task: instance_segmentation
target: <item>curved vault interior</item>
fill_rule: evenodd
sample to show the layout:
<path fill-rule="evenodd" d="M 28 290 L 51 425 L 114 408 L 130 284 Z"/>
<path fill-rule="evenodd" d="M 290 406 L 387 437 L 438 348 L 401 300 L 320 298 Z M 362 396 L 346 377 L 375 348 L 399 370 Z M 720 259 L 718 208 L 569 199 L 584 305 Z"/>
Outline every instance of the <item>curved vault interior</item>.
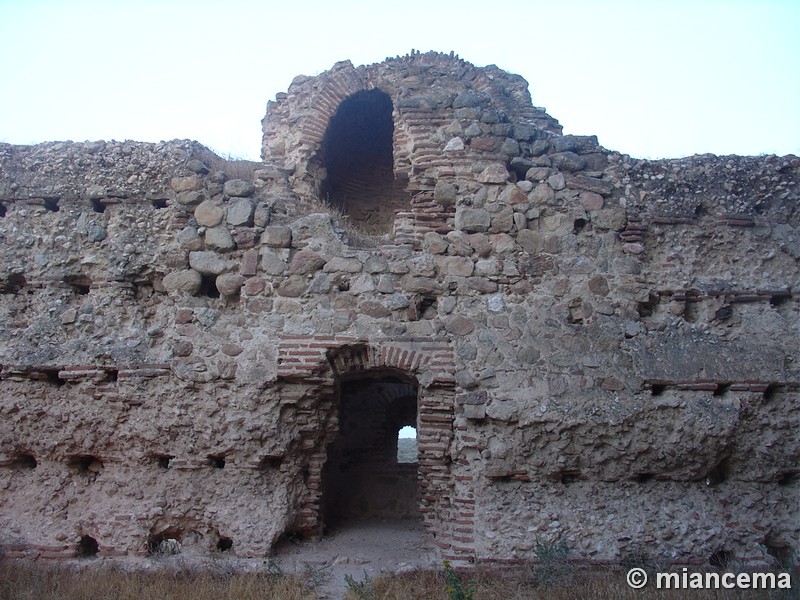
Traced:
<path fill-rule="evenodd" d="M 320 187 L 321 198 L 345 215 L 364 232 L 370 234 L 392 233 L 395 211 L 407 209 L 407 195 L 395 180 L 393 168 L 393 137 L 394 129 L 391 98 L 379 89 L 355 92 L 342 102 L 330 120 L 320 148 L 319 158 L 326 171 L 326 176 Z"/>

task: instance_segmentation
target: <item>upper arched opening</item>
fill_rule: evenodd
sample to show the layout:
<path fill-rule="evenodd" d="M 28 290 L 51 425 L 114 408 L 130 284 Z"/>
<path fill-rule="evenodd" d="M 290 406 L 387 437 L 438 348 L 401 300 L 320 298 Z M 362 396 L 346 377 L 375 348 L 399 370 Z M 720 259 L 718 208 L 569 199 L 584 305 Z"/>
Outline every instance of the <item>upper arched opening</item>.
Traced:
<path fill-rule="evenodd" d="M 321 182 L 320 193 L 324 200 L 347 216 L 365 233 L 374 234 L 391 233 L 395 212 L 404 208 L 404 198 L 395 180 L 393 165 L 393 106 L 390 96 L 378 89 L 355 92 L 344 100 L 331 118 L 321 144 L 319 159 L 326 171 L 326 178 Z"/>

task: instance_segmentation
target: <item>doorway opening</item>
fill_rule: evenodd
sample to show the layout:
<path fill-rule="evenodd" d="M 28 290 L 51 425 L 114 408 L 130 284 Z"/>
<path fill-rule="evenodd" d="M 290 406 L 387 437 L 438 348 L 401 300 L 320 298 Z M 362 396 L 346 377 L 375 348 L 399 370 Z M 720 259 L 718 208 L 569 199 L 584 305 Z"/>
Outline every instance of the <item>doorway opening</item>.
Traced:
<path fill-rule="evenodd" d="M 339 433 L 328 449 L 327 461 L 323 470 L 322 517 L 326 528 L 333 528 L 355 522 L 383 519 L 418 519 L 416 442 L 414 444 L 414 461 L 400 462 L 398 442 L 401 429 L 417 427 L 417 381 L 402 375 L 384 372 L 345 380 L 339 385 Z"/>
<path fill-rule="evenodd" d="M 330 120 L 322 142 L 319 156 L 327 174 L 320 187 L 320 196 L 333 207 L 349 217 L 359 229 L 365 233 L 375 235 L 390 233 L 393 227 L 395 211 L 403 209 L 407 203 L 395 179 L 393 167 L 393 136 L 394 128 L 391 97 L 377 89 L 355 92 L 342 102 Z"/>

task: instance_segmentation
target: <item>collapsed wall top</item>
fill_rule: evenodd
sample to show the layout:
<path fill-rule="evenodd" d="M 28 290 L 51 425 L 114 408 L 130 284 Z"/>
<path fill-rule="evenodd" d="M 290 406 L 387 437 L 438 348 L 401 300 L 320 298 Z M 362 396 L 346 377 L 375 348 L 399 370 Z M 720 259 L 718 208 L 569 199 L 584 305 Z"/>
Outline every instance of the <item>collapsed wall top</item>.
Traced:
<path fill-rule="evenodd" d="M 352 200 L 365 192 L 374 200 L 376 188 L 391 189 L 408 199 L 408 193 L 432 188 L 441 177 L 474 178 L 488 166 L 499 162 L 507 165 L 512 157 L 536 155 L 536 141 L 561 133 L 561 126 L 542 109 L 532 106 L 527 82 L 492 65 L 480 68 L 454 56 L 431 52 L 394 58 L 378 64 L 355 67 L 345 60 L 317 77 L 298 76 L 285 93 L 278 94 L 275 101 L 269 103 L 263 125 L 262 159 L 292 169 L 300 191 L 322 196 L 336 206 L 346 194 Z M 392 204 L 391 194 L 384 192 L 385 200 Z"/>

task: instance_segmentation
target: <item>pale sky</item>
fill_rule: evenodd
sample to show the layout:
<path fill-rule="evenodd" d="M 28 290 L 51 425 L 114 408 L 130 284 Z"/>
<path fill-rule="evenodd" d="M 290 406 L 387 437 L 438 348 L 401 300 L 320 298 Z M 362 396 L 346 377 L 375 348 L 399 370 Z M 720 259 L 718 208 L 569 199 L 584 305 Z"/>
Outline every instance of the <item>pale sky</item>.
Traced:
<path fill-rule="evenodd" d="M 177 0 L 0 0 L 0 141 L 23 144 L 54 140 L 131 139 L 145 141 L 193 138 L 223 155 L 258 160 L 265 103 L 287 88 L 296 74 L 317 75 L 342 59 L 365 65 L 414 50 L 452 51 L 478 66 L 492 64 L 525 77 L 534 102 L 560 121 L 566 133 L 597 135 L 602 146 L 638 157 L 675 157 L 708 152 L 719 154 L 800 154 L 800 0 L 726 0 L 462 1 L 404 0 L 400 2 L 317 1 Z"/>

